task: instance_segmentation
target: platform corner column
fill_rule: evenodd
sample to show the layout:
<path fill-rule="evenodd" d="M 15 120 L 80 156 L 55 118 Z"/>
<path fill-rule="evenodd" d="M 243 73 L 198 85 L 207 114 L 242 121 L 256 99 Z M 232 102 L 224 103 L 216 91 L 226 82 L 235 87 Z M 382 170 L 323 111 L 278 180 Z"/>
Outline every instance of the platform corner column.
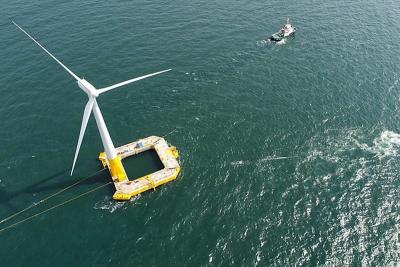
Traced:
<path fill-rule="evenodd" d="M 111 174 L 111 175 L 113 178 L 117 178 L 118 182 L 121 182 L 127 180 L 128 178 L 124 168 L 122 164 L 121 158 L 122 157 L 118 156 L 110 160 L 109 158 L 108 162 L 109 160 L 109 167 Z"/>

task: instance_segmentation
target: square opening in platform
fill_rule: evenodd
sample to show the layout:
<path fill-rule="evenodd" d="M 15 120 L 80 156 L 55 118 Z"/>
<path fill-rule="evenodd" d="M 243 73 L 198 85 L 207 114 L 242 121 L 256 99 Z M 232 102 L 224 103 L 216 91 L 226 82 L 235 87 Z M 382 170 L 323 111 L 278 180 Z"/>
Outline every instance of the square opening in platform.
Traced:
<path fill-rule="evenodd" d="M 158 171 L 165 168 L 164 166 L 154 149 L 150 149 L 136 155 L 125 158 L 122 161 L 126 172 L 130 181 L 144 176 Z"/>

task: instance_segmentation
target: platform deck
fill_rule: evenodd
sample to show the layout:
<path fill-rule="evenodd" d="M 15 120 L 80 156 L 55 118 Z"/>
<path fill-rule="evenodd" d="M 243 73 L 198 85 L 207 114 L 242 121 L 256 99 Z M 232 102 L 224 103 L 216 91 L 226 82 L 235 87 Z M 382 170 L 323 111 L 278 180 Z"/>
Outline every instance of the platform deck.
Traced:
<path fill-rule="evenodd" d="M 116 148 L 119 156 L 123 159 L 151 149 L 155 150 L 162 163 L 164 168 L 158 171 L 134 180 L 127 180 L 119 182 L 114 176 L 113 179 L 116 191 L 113 197 L 116 200 L 129 200 L 134 196 L 151 189 L 154 189 L 159 186 L 175 179 L 178 175 L 180 171 L 180 166 L 177 159 L 179 156 L 178 150 L 174 147 L 168 145 L 164 138 L 155 136 L 151 136 Z M 105 152 L 101 152 L 99 157 L 104 167 L 109 167 Z"/>

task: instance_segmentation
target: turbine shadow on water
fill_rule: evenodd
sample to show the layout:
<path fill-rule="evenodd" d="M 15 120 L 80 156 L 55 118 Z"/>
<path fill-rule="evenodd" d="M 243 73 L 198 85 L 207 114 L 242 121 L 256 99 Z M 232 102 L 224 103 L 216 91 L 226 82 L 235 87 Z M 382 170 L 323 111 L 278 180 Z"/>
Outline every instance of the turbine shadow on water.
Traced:
<path fill-rule="evenodd" d="M 104 183 L 109 181 L 109 176 L 108 172 L 98 172 L 94 174 L 81 178 L 68 180 L 61 180 L 64 178 L 70 178 L 69 173 L 69 169 L 64 170 L 49 176 L 40 181 L 20 190 L 12 191 L 8 191 L 0 187 L 0 205 L 7 206 L 10 211 L 17 211 L 21 207 L 15 207 L 12 203 L 13 200 L 27 194 L 37 194 L 45 192 L 49 192 L 53 190 L 59 191 L 78 182 L 80 183 L 73 187 L 83 187 L 99 183 Z M 108 188 L 111 194 L 113 191 L 113 187 L 110 185 Z M 82 183 L 78 181 L 82 179 Z M 60 194 L 61 196 L 64 192 Z"/>

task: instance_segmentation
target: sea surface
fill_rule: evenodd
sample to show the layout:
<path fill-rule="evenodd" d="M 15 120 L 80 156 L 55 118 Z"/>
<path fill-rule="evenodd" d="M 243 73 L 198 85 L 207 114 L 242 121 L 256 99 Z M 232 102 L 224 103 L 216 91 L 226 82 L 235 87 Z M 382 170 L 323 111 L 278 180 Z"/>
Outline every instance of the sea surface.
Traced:
<path fill-rule="evenodd" d="M 27 1 L 2 1 L 0 15 L 0 220 L 34 204 L 31 209 L 0 224 L 0 266 L 400 266 L 400 3 L 396 0 L 356 0 L 228 1 L 224 0 L 174 1 L 123 0 L 113 1 Z M 118 146 L 152 135 L 163 136 L 180 150 L 182 172 L 175 181 L 143 194 L 128 202 L 118 203 L 111 199 L 114 189 L 112 184 L 44 213 L 39 213 L 109 182 L 109 174 L 101 169 L 97 156 L 103 149 L 94 119 L 90 119 L 73 177 L 69 176 L 87 96 L 79 88 L 73 78 L 12 24 L 12 19 L 32 35 L 74 72 L 99 88 L 170 67 L 172 71 L 116 89 L 100 96 L 98 101 L 114 143 Z M 133 179 L 159 167 L 152 153 L 124 161 L 129 176 Z M 296 36 L 279 47 L 264 40 L 281 28 L 288 18 L 298 28 Z M 76 186 L 44 202 L 39 201 L 84 178 L 88 178 Z"/>

